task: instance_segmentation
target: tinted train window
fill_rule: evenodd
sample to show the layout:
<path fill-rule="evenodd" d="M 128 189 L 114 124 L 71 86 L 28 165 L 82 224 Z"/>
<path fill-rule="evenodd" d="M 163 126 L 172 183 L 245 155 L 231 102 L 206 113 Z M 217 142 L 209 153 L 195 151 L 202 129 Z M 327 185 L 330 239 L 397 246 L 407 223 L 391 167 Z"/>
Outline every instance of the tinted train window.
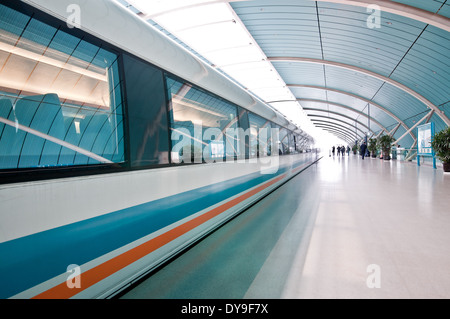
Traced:
<path fill-rule="evenodd" d="M 284 155 L 286 154 L 290 154 L 289 139 L 289 133 L 287 129 L 283 128 L 280 129 L 279 138 L 280 143 L 279 145 L 281 152 L 279 153 Z"/>
<path fill-rule="evenodd" d="M 172 162 L 177 163 L 208 162 L 221 161 L 227 158 L 234 158 L 240 156 L 238 124 L 237 107 L 224 100 L 211 95 L 190 85 L 171 78 L 167 77 L 168 96 L 170 100 L 170 114 L 172 146 Z"/>
<path fill-rule="evenodd" d="M 141 167 L 165 164 L 169 164 L 169 142 L 167 112 L 163 72 L 155 68 L 150 65 L 125 54 L 123 59 L 124 63 L 127 102 L 128 110 L 130 151 L 131 163 L 131 167 Z"/>
<path fill-rule="evenodd" d="M 295 153 L 295 146 L 294 135 L 291 133 L 289 133 L 289 153 L 291 154 Z"/>
<path fill-rule="evenodd" d="M 250 145 L 250 157 L 261 156 L 270 156 L 272 147 L 271 142 L 271 122 L 255 114 L 249 113 L 250 130 L 251 134 Z"/>
<path fill-rule="evenodd" d="M 117 60 L 117 55 L 0 4 L 0 169 L 8 169 L 81 165 L 105 163 L 116 163 L 124 161 L 122 102 Z"/>
<path fill-rule="evenodd" d="M 249 148 L 251 137 L 250 138 L 249 117 L 249 113 L 248 111 L 244 109 L 239 107 L 238 109 L 239 119 L 239 127 L 242 131 L 242 133 L 239 137 L 239 142 L 238 146 L 240 151 L 239 154 L 238 159 L 249 159 L 249 152 L 250 146 Z"/>
<path fill-rule="evenodd" d="M 306 137 L 302 135 L 298 135 L 296 141 L 297 143 L 296 147 L 297 151 L 301 151 L 304 150 L 305 146 L 305 145 L 307 141 Z"/>

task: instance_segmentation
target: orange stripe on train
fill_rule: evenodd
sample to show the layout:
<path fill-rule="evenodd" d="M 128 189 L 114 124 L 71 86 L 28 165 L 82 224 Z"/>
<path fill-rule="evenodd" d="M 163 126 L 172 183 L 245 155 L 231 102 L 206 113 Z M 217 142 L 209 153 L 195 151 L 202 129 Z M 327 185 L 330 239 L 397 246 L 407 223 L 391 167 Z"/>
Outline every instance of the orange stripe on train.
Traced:
<path fill-rule="evenodd" d="M 83 280 L 82 284 L 84 288 L 78 289 L 68 287 L 66 281 L 32 298 L 35 299 L 67 299 L 72 297 L 120 270 L 142 258 L 195 228 L 226 211 L 274 184 L 286 177 L 286 174 L 285 174 L 244 194 L 204 214 L 189 221 L 134 248 L 99 265 L 81 274 Z"/>

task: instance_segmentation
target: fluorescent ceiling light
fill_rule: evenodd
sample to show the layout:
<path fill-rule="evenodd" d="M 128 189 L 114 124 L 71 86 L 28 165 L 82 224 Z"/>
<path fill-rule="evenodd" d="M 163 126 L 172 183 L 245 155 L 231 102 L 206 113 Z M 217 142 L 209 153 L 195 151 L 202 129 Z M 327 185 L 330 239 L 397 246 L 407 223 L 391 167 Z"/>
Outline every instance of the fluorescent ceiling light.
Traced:
<path fill-rule="evenodd" d="M 94 72 L 66 62 L 69 60 L 69 56 L 65 57 L 65 60 L 60 61 L 46 55 L 38 54 L 26 49 L 23 49 L 18 46 L 13 46 L 2 41 L 0 41 L 0 51 L 2 51 L 16 55 L 37 62 L 42 63 L 62 69 L 68 70 L 103 82 L 107 82 L 107 77 L 105 69 L 97 68 L 98 72 Z M 54 52 L 49 48 L 46 50 L 49 52 Z M 91 68 L 92 69 L 96 68 L 93 65 Z M 58 53 L 58 55 L 62 55 L 62 53 Z"/>
<path fill-rule="evenodd" d="M 197 6 L 202 4 L 214 2 L 221 2 L 223 1 L 200 0 L 131 0 L 126 2 L 131 4 L 142 12 L 147 15 L 147 18 L 153 18 L 159 15 L 166 13 L 171 13 L 175 12 L 179 10 L 184 10 L 188 8 Z"/>

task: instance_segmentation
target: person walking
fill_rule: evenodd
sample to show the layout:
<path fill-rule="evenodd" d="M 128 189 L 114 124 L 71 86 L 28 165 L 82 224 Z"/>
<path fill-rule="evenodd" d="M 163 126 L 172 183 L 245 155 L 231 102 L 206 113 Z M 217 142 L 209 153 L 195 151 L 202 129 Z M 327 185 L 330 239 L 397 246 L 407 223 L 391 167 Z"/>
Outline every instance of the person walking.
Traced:
<path fill-rule="evenodd" d="M 362 156 L 363 161 L 366 154 L 367 148 L 366 142 L 362 142 L 364 143 L 360 146 L 360 153 Z"/>

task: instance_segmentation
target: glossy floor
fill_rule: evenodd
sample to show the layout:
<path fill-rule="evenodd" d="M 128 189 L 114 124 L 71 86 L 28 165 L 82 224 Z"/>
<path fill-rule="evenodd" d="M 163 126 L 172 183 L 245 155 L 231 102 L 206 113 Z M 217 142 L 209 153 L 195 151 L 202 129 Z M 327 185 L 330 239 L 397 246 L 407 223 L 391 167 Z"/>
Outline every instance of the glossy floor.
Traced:
<path fill-rule="evenodd" d="M 450 298 L 450 176 L 426 166 L 418 167 L 412 163 L 407 163 L 351 156 L 347 157 L 326 157 L 287 183 L 242 214 L 209 236 L 185 253 L 121 296 L 123 298 L 351 298 Z"/>
<path fill-rule="evenodd" d="M 293 270 L 283 296 L 290 298 L 450 298 L 450 176 L 443 173 L 441 169 L 435 170 L 427 166 L 418 167 L 413 163 L 367 159 L 352 156 L 348 158 L 326 158 L 320 164 L 318 171 L 320 182 L 320 206 L 305 261 L 299 260 L 297 266 L 302 264 L 302 272 Z"/>

